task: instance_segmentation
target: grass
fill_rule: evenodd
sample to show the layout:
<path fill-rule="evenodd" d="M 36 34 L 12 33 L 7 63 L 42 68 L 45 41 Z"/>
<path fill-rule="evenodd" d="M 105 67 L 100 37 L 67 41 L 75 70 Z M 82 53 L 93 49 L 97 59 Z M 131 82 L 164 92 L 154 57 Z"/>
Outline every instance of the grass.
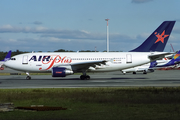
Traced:
<path fill-rule="evenodd" d="M 34 119 L 43 120 L 55 119 L 70 120 L 93 120 L 91 119 L 100 120 L 100 119 L 107 120 L 111 120 L 124 119 L 122 120 L 131 119 L 138 119 L 136 120 L 143 119 L 152 119 L 175 120 L 180 118 L 180 87 L 164 87 L 160 88 L 150 87 L 142 87 L 138 88 L 66 88 L 32 89 L 0 89 L 0 103 L 13 102 L 15 107 L 20 106 L 40 105 L 53 106 L 57 106 L 61 107 L 68 108 L 67 110 L 53 111 L 42 111 L 36 112 L 28 111 L 24 111 L 4 112 L 0 113 L 0 120 L 30 120 Z"/>

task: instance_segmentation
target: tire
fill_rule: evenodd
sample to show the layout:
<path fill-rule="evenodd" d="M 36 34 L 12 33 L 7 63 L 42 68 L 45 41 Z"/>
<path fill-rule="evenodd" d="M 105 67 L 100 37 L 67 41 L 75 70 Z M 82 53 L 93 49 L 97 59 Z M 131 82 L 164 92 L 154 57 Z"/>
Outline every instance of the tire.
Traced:
<path fill-rule="evenodd" d="M 133 72 L 133 74 L 136 74 L 136 72 Z"/>
<path fill-rule="evenodd" d="M 27 75 L 26 80 L 30 80 L 31 78 L 32 77 L 28 76 Z"/>
<path fill-rule="evenodd" d="M 83 75 L 81 75 L 80 78 L 81 80 L 85 80 L 86 77 Z"/>

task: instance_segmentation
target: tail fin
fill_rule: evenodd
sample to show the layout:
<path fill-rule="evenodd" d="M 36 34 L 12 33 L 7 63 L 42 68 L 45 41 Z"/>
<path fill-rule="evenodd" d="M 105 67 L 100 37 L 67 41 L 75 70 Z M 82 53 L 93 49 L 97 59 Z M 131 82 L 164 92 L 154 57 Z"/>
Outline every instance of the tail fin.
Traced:
<path fill-rule="evenodd" d="M 138 47 L 136 49 L 129 51 L 132 52 L 152 52 L 156 51 L 163 52 L 166 44 L 167 42 L 173 27 L 175 23 L 175 21 L 164 21 L 149 37 Z"/>
<path fill-rule="evenodd" d="M 5 61 L 3 62 L 10 60 L 11 56 L 11 49 L 6 56 L 2 61 Z"/>

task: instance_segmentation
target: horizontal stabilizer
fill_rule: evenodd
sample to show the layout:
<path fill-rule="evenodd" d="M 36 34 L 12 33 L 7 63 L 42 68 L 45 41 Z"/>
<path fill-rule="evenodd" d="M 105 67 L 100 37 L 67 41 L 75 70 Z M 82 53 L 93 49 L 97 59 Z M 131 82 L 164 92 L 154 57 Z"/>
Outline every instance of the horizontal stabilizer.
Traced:
<path fill-rule="evenodd" d="M 164 53 L 156 54 L 149 55 L 148 58 L 152 61 L 159 60 L 163 58 L 167 55 L 173 54 L 175 53 L 171 53 L 165 52 Z"/>

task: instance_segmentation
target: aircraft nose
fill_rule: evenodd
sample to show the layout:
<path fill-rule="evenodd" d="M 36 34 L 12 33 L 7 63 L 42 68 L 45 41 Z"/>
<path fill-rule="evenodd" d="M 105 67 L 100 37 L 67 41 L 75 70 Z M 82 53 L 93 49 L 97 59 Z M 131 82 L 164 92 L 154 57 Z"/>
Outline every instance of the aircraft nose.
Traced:
<path fill-rule="evenodd" d="M 13 64 L 12 64 L 11 60 L 9 60 L 7 61 L 3 64 L 7 67 L 11 68 Z"/>
<path fill-rule="evenodd" d="M 7 61 L 3 64 L 8 67 L 9 65 L 9 61 Z"/>

